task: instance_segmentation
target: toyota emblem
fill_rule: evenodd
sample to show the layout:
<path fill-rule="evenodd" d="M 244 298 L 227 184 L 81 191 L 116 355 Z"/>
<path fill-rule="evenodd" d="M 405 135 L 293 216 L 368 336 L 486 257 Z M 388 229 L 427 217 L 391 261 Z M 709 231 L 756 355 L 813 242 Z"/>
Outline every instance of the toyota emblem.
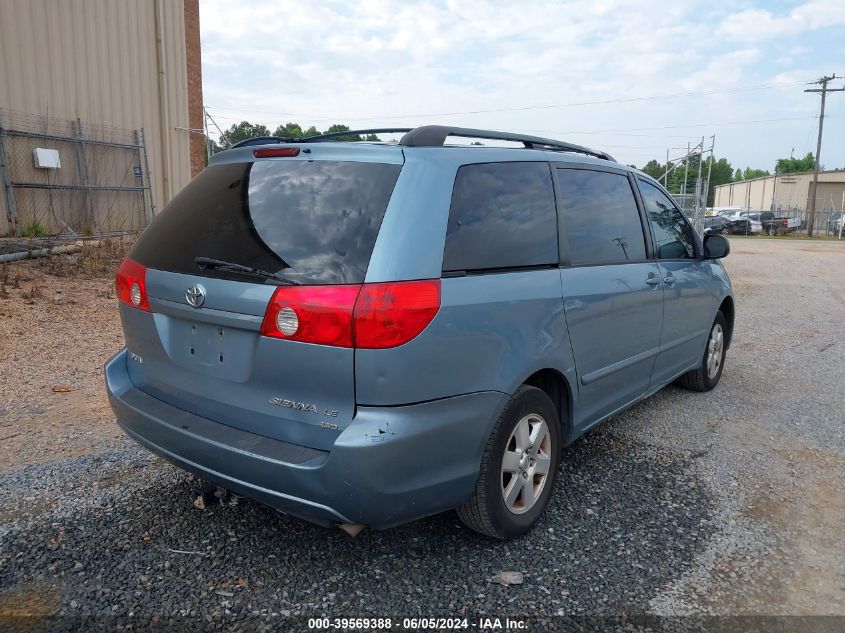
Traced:
<path fill-rule="evenodd" d="M 195 308 L 199 308 L 204 304 L 206 296 L 205 288 L 199 284 L 195 284 L 187 289 L 185 296 L 188 303 Z"/>

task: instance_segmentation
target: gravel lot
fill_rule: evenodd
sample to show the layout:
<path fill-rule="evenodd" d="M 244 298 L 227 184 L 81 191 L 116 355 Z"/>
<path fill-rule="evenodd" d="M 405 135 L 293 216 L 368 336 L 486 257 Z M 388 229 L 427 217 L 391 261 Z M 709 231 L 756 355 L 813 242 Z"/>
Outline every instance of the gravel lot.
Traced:
<path fill-rule="evenodd" d="M 290 519 L 247 499 L 199 510 L 192 504 L 197 481 L 121 437 L 110 420 L 99 381 L 101 364 L 121 343 L 107 275 L 78 280 L 47 275 L 48 269 L 33 262 L 15 269 L 46 289 L 41 298 L 23 300 L 27 282 L 0 301 L 0 394 L 0 619 L 0 623 L 74 630 L 82 618 L 143 630 L 154 623 L 258 630 L 288 627 L 296 616 L 406 615 L 621 616 L 646 613 L 662 615 L 845 615 L 845 302 L 845 244 L 735 238 L 726 264 L 734 282 L 738 305 L 735 337 L 720 386 L 711 394 L 695 394 L 671 387 L 608 422 L 566 450 L 555 496 L 543 521 L 530 535 L 511 543 L 490 542 L 469 533 L 451 512 L 386 532 L 365 532 L 355 538 Z M 524 572 L 524 584 L 505 587 L 489 581 L 502 570 Z M 51 293 L 58 285 L 75 303 L 55 302 Z M 56 384 L 70 384 L 75 391 L 53 393 Z M 61 333 L 41 331 L 58 320 Z"/>

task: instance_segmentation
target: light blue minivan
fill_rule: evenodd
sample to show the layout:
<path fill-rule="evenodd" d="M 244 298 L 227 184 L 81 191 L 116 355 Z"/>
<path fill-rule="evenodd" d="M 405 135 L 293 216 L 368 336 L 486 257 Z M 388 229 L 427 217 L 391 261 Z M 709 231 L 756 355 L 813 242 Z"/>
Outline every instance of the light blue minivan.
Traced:
<path fill-rule="evenodd" d="M 453 508 L 468 527 L 495 538 L 512 538 L 532 528 L 548 504 L 563 448 L 603 420 L 675 381 L 695 391 L 709 391 L 719 382 L 733 328 L 735 310 L 730 281 L 719 260 L 730 248 L 723 235 L 699 236 L 665 190 L 652 179 L 598 151 L 550 139 L 471 129 L 426 126 L 408 130 L 368 130 L 361 133 L 404 132 L 399 143 L 343 142 L 335 134 L 303 139 L 253 139 L 222 153 L 171 202 L 140 237 L 117 273 L 116 286 L 126 347 L 105 365 L 108 394 L 118 421 L 128 435 L 161 456 L 215 484 L 325 526 L 386 528 Z M 449 145 L 450 137 L 511 142 L 512 147 Z"/>

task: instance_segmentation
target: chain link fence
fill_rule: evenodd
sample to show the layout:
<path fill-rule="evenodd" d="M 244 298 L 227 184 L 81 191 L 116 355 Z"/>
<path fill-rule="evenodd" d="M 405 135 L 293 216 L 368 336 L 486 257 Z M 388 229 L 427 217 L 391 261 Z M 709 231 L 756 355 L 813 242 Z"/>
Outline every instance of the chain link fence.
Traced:
<path fill-rule="evenodd" d="M 794 200 L 775 200 L 772 204 L 770 209 L 763 210 L 745 207 L 735 207 L 736 211 L 749 213 L 757 219 L 761 214 L 771 212 L 774 219 L 764 221 L 761 232 L 765 235 L 785 235 L 804 236 L 808 235 L 810 216 L 814 214 L 813 223 L 813 237 L 845 238 L 845 215 L 838 205 L 830 203 L 826 209 L 820 204 L 815 212 L 810 212 L 800 207 Z"/>
<path fill-rule="evenodd" d="M 129 130 L 13 111 L 0 109 L 0 183 L 3 187 L 0 220 L 0 235 L 36 237 L 65 235 L 75 237 L 142 230 L 153 217 L 154 210 L 143 130 Z"/>
<path fill-rule="evenodd" d="M 676 202 L 699 235 L 703 234 L 704 227 L 705 209 L 706 198 L 702 196 L 700 190 L 699 192 L 688 194 L 672 194 L 673 198 Z M 706 181 L 704 181 L 704 190 L 706 193 Z"/>
<path fill-rule="evenodd" d="M 813 214 L 813 231 L 816 236 L 838 237 L 842 226 L 843 210 L 842 206 L 845 200 L 838 202 L 831 197 L 817 199 L 814 213 L 805 209 L 806 201 L 798 201 L 791 199 L 774 199 L 771 209 L 778 218 L 797 219 L 797 227 L 792 231 L 806 234 L 808 230 L 810 217 Z M 843 235 L 845 235 L 845 228 L 843 228 Z"/>

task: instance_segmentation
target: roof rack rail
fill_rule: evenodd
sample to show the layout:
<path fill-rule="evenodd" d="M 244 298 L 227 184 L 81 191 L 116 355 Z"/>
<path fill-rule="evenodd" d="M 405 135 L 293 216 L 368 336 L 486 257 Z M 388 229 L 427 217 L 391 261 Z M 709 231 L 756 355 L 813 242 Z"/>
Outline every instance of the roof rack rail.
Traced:
<path fill-rule="evenodd" d="M 528 149 L 536 149 L 579 153 L 610 161 L 616 162 L 614 158 L 605 152 L 578 145 L 541 137 L 504 132 L 467 128 L 428 125 L 414 128 L 378 128 L 341 131 L 301 138 L 288 138 L 273 136 L 265 136 L 249 138 L 234 144 L 232 148 L 271 143 L 305 143 L 326 141 L 356 135 L 395 133 L 404 133 L 398 144 L 409 147 L 420 147 L 443 146 L 447 138 L 451 136 L 470 138 L 521 142 Z"/>
<path fill-rule="evenodd" d="M 376 128 L 372 129 L 350 130 L 321 134 L 292 140 L 295 142 L 317 142 L 339 138 L 347 136 L 358 135 L 386 133 L 409 133 L 413 128 Z"/>
<path fill-rule="evenodd" d="M 451 127 L 435 125 L 428 125 L 415 128 L 406 133 L 399 141 L 400 145 L 411 147 L 442 146 L 448 136 L 520 142 L 528 149 L 537 149 L 580 153 L 606 160 L 616 162 L 614 158 L 607 153 L 578 145 L 540 137 L 511 133 L 467 128 Z"/>
<path fill-rule="evenodd" d="M 252 137 L 238 142 L 227 149 L 230 149 L 260 144 L 265 144 L 273 142 L 278 143 L 285 143 L 290 142 L 294 139 L 274 136 L 260 136 L 258 137 Z"/>

